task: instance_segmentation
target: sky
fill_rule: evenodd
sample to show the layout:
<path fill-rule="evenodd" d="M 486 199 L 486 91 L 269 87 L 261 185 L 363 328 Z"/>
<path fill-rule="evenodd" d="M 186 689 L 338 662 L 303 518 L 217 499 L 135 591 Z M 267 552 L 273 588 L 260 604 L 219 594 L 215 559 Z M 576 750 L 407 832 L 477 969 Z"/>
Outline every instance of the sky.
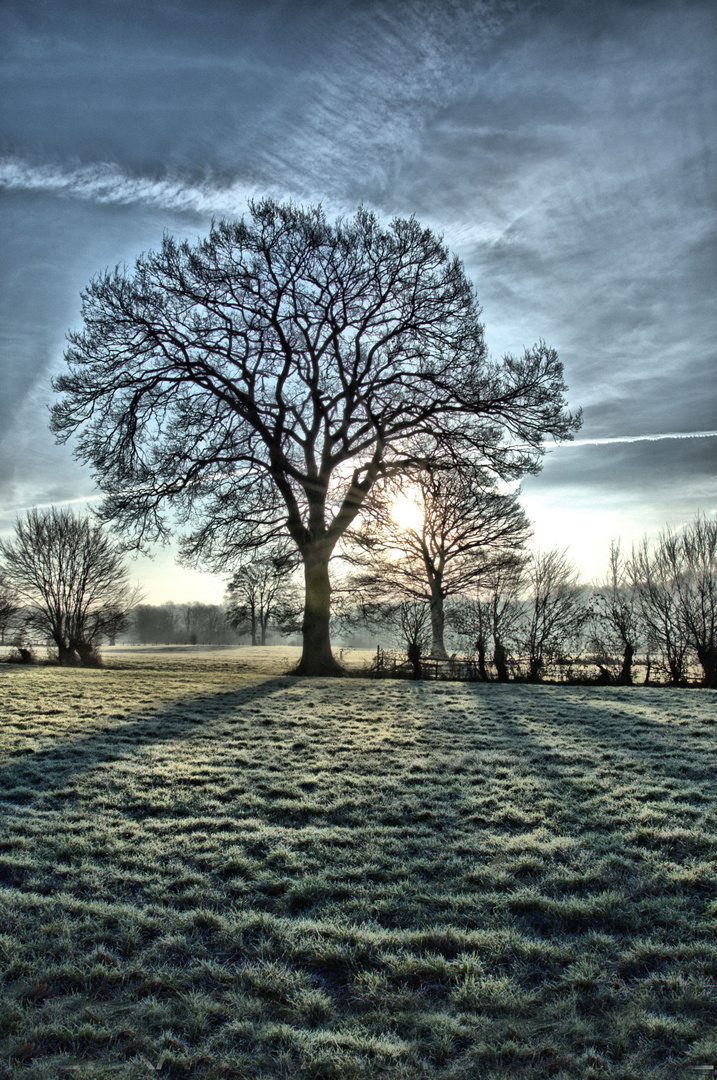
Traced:
<path fill-rule="evenodd" d="M 567 547 L 586 581 L 602 575 L 611 539 L 629 544 L 717 510 L 717 355 L 715 155 L 717 9 L 711 0 L 592 2 L 544 0 L 182 0 L 3 0 L 0 17 L 0 224 L 4 254 L 0 268 L 0 534 L 11 534 L 17 515 L 36 505 L 96 506 L 98 493 L 90 474 L 47 430 L 52 377 L 63 370 L 66 332 L 80 327 L 80 293 L 94 275 L 160 246 L 164 232 L 193 241 L 207 234 L 212 219 L 241 217 L 251 199 L 267 194 L 305 204 L 321 202 L 331 218 L 368 205 L 384 220 L 411 214 L 443 235 L 477 287 L 489 349 L 496 358 L 544 339 L 563 360 L 570 408 L 583 407 L 584 425 L 573 443 L 549 448 L 541 474 L 523 480 L 523 502 L 540 548 Z M 170 548 L 131 565 L 150 602 L 222 599 L 223 580 L 175 566 Z"/>

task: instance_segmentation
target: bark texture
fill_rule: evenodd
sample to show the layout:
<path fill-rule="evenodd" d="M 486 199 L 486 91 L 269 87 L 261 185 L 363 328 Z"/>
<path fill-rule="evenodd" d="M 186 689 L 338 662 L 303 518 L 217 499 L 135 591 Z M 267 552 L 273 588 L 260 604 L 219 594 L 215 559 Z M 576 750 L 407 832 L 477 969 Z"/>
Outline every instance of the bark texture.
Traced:
<path fill-rule="evenodd" d="M 305 580 L 305 605 L 302 629 L 302 656 L 295 671 L 296 675 L 319 676 L 342 676 L 346 672 L 333 655 L 330 638 L 330 607 L 331 589 L 329 571 L 328 555 L 309 552 L 305 556 L 304 568 Z"/>

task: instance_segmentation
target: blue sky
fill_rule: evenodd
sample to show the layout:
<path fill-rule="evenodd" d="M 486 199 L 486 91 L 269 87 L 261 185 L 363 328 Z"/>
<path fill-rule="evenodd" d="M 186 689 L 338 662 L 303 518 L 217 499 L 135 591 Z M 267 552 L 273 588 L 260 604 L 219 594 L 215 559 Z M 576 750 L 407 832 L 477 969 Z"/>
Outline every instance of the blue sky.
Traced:
<path fill-rule="evenodd" d="M 541 476 L 524 481 L 524 502 L 541 546 L 567 545 L 587 578 L 601 572 L 610 538 L 630 540 L 717 510 L 717 435 L 717 415 L 715 271 L 715 7 L 709 2 L 554 3 L 400 0 L 297 2 L 48 2 L 5 0 L 1 14 L 0 210 L 5 254 L 0 271 L 0 357 L 3 393 L 0 403 L 0 531 L 11 530 L 17 512 L 37 504 L 73 502 L 79 506 L 97 493 L 89 474 L 46 430 L 51 376 L 62 368 L 65 332 L 79 325 L 79 292 L 94 274 L 158 246 L 165 231 L 193 239 L 205 234 L 213 217 L 239 216 L 251 197 L 268 193 L 306 203 L 321 201 L 332 216 L 369 204 L 383 218 L 413 214 L 442 233 L 476 283 L 491 352 L 519 351 L 543 337 L 564 360 L 571 407 L 584 407 L 584 425 L 576 444 L 551 450 Z M 151 599 L 220 599 L 223 584 L 174 567 L 167 552 L 135 566 Z"/>

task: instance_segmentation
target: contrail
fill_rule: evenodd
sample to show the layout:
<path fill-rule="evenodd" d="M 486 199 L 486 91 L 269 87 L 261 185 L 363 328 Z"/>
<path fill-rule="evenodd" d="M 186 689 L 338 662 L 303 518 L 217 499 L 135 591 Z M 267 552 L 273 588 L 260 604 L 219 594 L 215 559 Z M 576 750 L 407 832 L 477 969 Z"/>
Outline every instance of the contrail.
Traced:
<path fill-rule="evenodd" d="M 707 430 L 709 431 L 656 433 L 632 436 L 604 437 L 576 440 L 556 444 L 551 450 L 558 447 L 593 446 L 615 444 L 627 444 L 648 441 L 678 440 L 708 438 L 717 438 L 717 430 Z M 99 501 L 105 497 L 103 493 L 95 493 L 90 495 L 57 501 L 53 503 L 43 503 L 35 504 L 31 507 L 21 507 L 19 510 L 38 509 L 48 508 L 54 506 L 64 506 L 95 502 Z M 19 508 L 14 508 L 17 513 Z"/>
<path fill-rule="evenodd" d="M 567 447 L 633 443 L 647 441 L 677 440 L 707 438 L 717 437 L 717 430 L 693 432 L 676 432 L 656 433 L 630 436 L 606 437 L 600 437 L 589 439 L 579 439 L 559 444 Z"/>

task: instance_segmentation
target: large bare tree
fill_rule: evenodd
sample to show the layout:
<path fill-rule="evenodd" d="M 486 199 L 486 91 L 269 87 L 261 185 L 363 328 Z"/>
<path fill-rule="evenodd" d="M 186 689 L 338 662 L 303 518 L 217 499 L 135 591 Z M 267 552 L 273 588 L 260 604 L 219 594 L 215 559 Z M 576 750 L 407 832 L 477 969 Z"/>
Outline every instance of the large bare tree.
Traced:
<path fill-rule="evenodd" d="M 456 461 L 474 460 L 515 475 L 536 467 L 546 435 L 567 439 L 580 421 L 565 411 L 563 370 L 555 352 L 542 343 L 516 358 L 488 359 L 476 296 L 459 260 L 451 256 L 440 238 L 413 219 L 396 219 L 385 229 L 367 209 L 331 226 L 321 210 L 266 200 L 253 204 L 247 219 L 214 225 L 208 238 L 192 246 L 166 237 L 159 252 L 140 257 L 133 273 L 117 269 L 94 278 L 83 296 L 84 331 L 71 334 L 66 359 L 70 369 L 54 382 L 61 395 L 52 412 L 52 428 L 61 441 L 78 432 L 77 456 L 91 464 L 106 496 L 103 512 L 142 546 L 169 535 L 165 509 L 193 528 L 184 545 L 184 557 L 224 568 L 228 558 L 289 534 L 303 562 L 305 597 L 301 674 L 327 674 L 341 671 L 331 652 L 329 560 L 377 479 L 407 474 L 435 456 Z"/>
<path fill-rule="evenodd" d="M 14 540 L 0 541 L 0 560 L 3 573 L 25 610 L 26 623 L 33 632 L 55 641 L 60 664 L 91 663 L 103 635 L 115 635 L 125 624 L 127 614 L 138 598 L 137 592 L 131 587 L 121 551 L 100 525 L 85 517 L 76 517 L 70 510 L 54 508 L 34 509 L 16 521 Z"/>

